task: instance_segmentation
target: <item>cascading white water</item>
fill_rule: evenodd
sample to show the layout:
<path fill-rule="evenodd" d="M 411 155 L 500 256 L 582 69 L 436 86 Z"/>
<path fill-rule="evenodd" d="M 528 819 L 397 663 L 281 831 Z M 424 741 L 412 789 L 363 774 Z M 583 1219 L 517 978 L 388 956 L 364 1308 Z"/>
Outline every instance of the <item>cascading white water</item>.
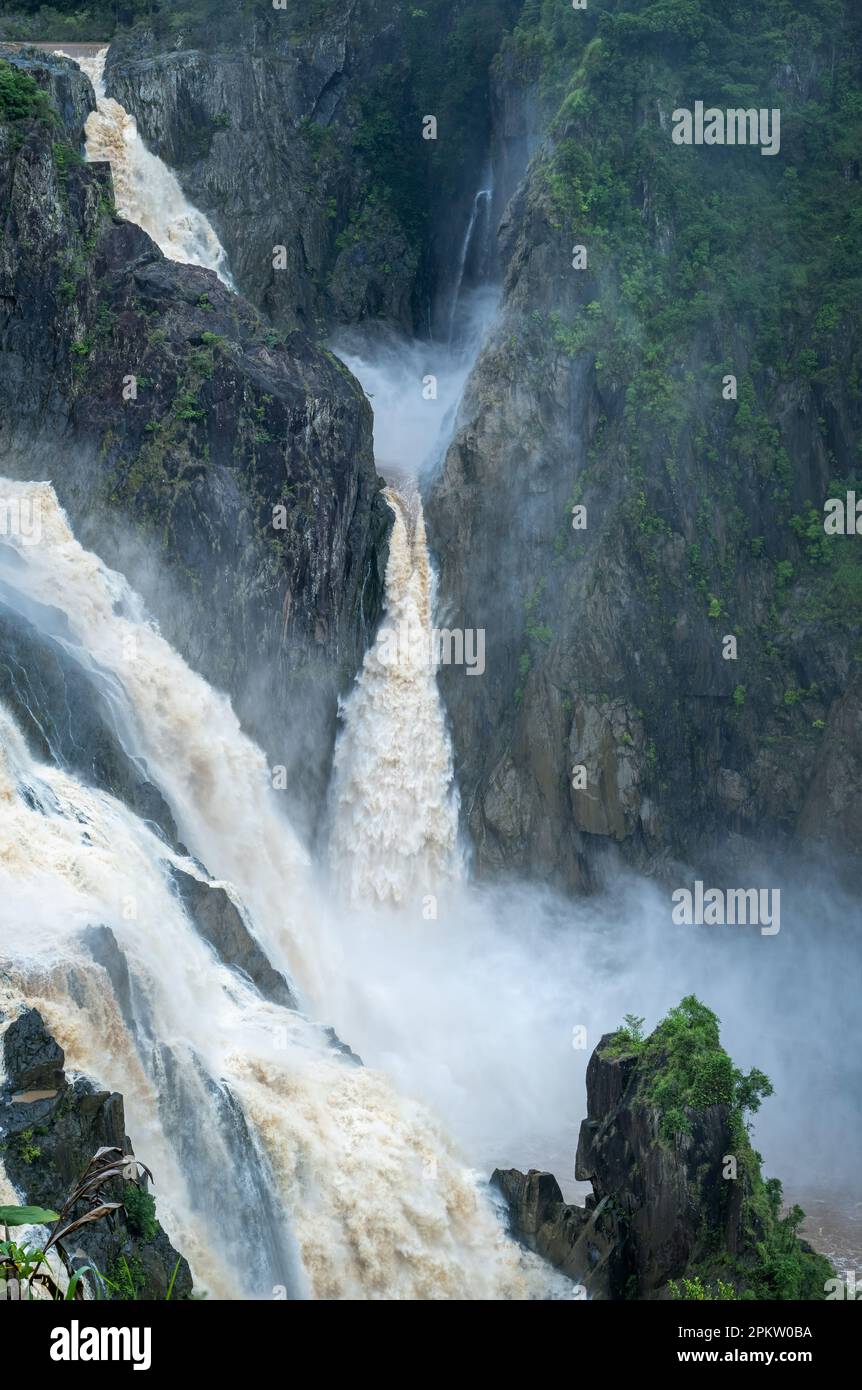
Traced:
<path fill-rule="evenodd" d="M 398 1083 L 400 1096 L 380 1073 L 344 1064 L 303 1017 L 266 1002 L 201 941 L 166 876 L 172 862 L 198 874 L 120 803 L 33 759 L 6 712 L 0 712 L 0 917 L 7 977 L 0 970 L 0 1009 L 25 997 L 42 1010 L 74 1066 L 124 1093 L 135 1147 L 156 1171 L 159 1214 L 205 1286 L 226 1298 L 266 1293 L 264 1275 L 312 1297 L 492 1298 L 557 1293 L 561 1284 L 505 1239 L 482 1193 L 437 1125 L 410 1096 L 431 1102 L 477 1161 L 554 1168 L 565 1185 L 580 1113 L 583 1057 L 572 1052 L 572 1030 L 587 1024 L 591 1045 L 631 1007 L 654 1018 L 694 985 L 709 1002 L 725 998 L 728 1018 L 763 1021 L 766 1003 L 749 982 L 710 951 L 695 965 L 667 929 L 665 904 L 654 887 L 637 884 L 571 922 L 544 921 L 540 894 L 509 889 L 484 901 L 461 880 L 451 908 L 439 921 L 417 923 L 410 899 L 458 872 L 451 760 L 443 712 L 424 661 L 394 670 L 376 644 L 348 701 L 335 767 L 333 863 L 359 909 L 331 911 L 273 793 L 263 754 L 244 738 L 229 703 L 195 676 L 149 623 L 130 588 L 77 545 L 49 487 L 26 486 L 44 501 L 45 542 L 24 551 L 14 579 L 25 593 L 66 611 L 83 655 L 121 682 L 123 729 L 171 803 L 183 840 L 231 889 L 273 962 L 297 981 L 310 1005 Z M 455 354 L 414 343 L 373 364 L 340 353 L 374 394 L 378 459 L 392 468 L 430 453 L 417 440 L 447 434 L 478 340 L 460 332 L 475 291 L 464 286 L 484 190 L 477 196 L 461 250 L 449 328 Z M 222 250 L 207 220 L 190 208 L 170 171 L 142 145 L 132 118 L 103 96 L 104 53 L 80 62 L 95 81 L 100 106 L 88 129 L 88 156 L 112 161 L 119 212 L 142 225 L 170 258 L 212 267 L 229 283 Z M 420 510 L 407 495 L 396 499 L 384 629 L 396 633 L 406 612 L 415 631 L 428 629 L 431 583 Z M 132 1029 L 81 937 L 90 925 L 109 925 L 139 987 L 147 1017 Z M 224 1172 L 235 1160 L 211 1089 L 224 1082 L 243 1109 L 255 1151 L 231 1196 L 220 1196 Z M 273 1188 L 278 1238 L 268 1260 L 257 1254 L 250 1219 L 262 1199 L 254 1167 Z M 153 1062 L 153 1038 L 169 1051 L 176 1074 L 173 1106 L 164 1104 L 165 1073 Z M 786 1050 L 786 1016 L 807 1017 L 803 996 L 774 1023 L 776 1071 Z M 800 1111 L 815 1089 L 795 1082 L 798 1057 L 783 1084 Z M 831 982 L 828 1010 L 808 1036 L 828 1038 L 841 972 Z M 432 406 L 418 391 L 425 372 L 438 372 L 440 391 Z M 188 1173 L 197 1166 L 221 1207 L 214 1213 Z M 745 1042 L 744 1064 L 764 1062 L 760 1035 Z M 787 992 L 816 972 L 797 967 L 784 983 Z M 611 929 L 623 920 L 628 932 L 610 946 Z M 13 1199 L 0 1162 L 0 1195 Z M 828 1068 L 809 1067 L 818 1085 Z M 365 911 L 382 899 L 391 911 Z"/>
<path fill-rule="evenodd" d="M 343 726 L 335 751 L 331 796 L 330 864 L 351 903 L 409 905 L 436 916 L 436 895 L 461 877 L 463 865 L 458 836 L 459 804 L 454 778 L 452 749 L 436 675 L 438 655 L 433 633 L 434 583 L 417 476 L 439 459 L 454 428 L 459 401 L 496 305 L 497 291 L 487 286 L 472 291 L 465 309 L 465 331 L 456 347 L 386 340 L 371 345 L 348 335 L 333 345 L 363 385 L 373 403 L 375 458 L 379 472 L 391 482 L 385 494 L 394 515 L 385 585 L 385 615 L 354 686 L 341 708 Z M 479 205 L 490 204 L 490 189 L 477 193 L 459 264 L 453 311 L 457 308 Z"/>
<path fill-rule="evenodd" d="M 218 862 L 220 875 L 234 883 L 254 916 L 259 936 L 273 963 L 307 989 L 314 983 L 313 911 L 308 895 L 307 858 L 282 811 L 262 752 L 243 734 L 229 700 L 196 675 L 147 618 L 139 599 L 122 577 L 78 544 L 49 484 L 19 484 L 9 481 L 7 495 L 35 508 L 40 518 L 41 544 L 27 548 L 27 572 L 12 577 L 32 599 L 65 612 L 82 648 L 103 671 L 113 672 L 127 696 L 137 748 L 171 805 L 184 842 L 209 867 Z"/>
<path fill-rule="evenodd" d="M 458 811 L 450 743 L 436 680 L 432 634 L 432 577 L 419 495 L 405 496 L 389 488 L 386 495 L 394 515 L 386 577 L 386 615 L 343 709 L 345 728 L 336 750 L 333 782 L 331 862 L 351 900 L 403 904 L 437 892 L 459 870 Z"/>
<path fill-rule="evenodd" d="M 166 257 L 177 262 L 202 266 L 214 270 L 229 288 L 234 288 L 228 269 L 226 254 L 207 217 L 188 202 L 174 173 L 146 147 L 138 132 L 136 121 L 120 104 L 105 95 L 104 71 L 108 50 L 107 46 L 96 54 L 77 56 L 74 60 L 91 80 L 96 97 L 97 109 L 89 115 L 86 126 L 86 154 L 89 161 L 108 161 L 111 165 L 117 211 L 123 217 L 139 225 L 155 242 Z"/>
<path fill-rule="evenodd" d="M 231 1221 L 216 1220 L 188 1176 L 181 1134 L 194 1115 L 193 1159 L 216 1191 L 232 1155 L 213 1088 L 224 1087 L 239 1102 L 286 1225 L 264 1275 L 312 1297 L 479 1298 L 554 1296 L 564 1286 L 508 1240 L 488 1200 L 440 1130 L 416 1102 L 399 1098 L 381 1073 L 345 1062 L 303 1016 L 264 1001 L 250 984 L 217 961 L 170 890 L 168 866 L 180 864 L 198 875 L 122 804 L 56 769 L 37 765 L 7 713 L 0 720 L 0 875 L 5 966 L 14 994 L 42 1008 L 72 1067 L 89 1072 L 126 1095 L 128 1124 L 141 1154 L 155 1169 L 165 1223 L 205 1284 L 224 1297 L 261 1294 L 238 1228 L 259 1203 L 261 1190 L 251 1182 Z M 129 586 L 78 545 L 49 485 L 3 481 L 4 495 L 30 500 L 42 523 L 39 544 L 15 546 L 16 564 L 3 567 L 7 588 L 67 614 L 71 638 L 119 683 L 140 751 L 171 806 L 183 838 L 212 871 L 241 891 L 254 929 L 279 963 L 306 965 L 315 948 L 314 904 L 302 854 L 273 798 L 263 757 L 241 732 L 228 702 L 196 677 L 146 620 Z M 87 926 L 109 926 L 145 1003 L 147 1046 L 123 1018 L 81 938 Z M 152 1039 L 170 1050 L 175 1098 L 172 1124 Z M 300 943 L 293 901 L 297 894 L 310 918 Z M 288 1224 L 297 1244 L 299 1271 L 290 1269 Z"/>

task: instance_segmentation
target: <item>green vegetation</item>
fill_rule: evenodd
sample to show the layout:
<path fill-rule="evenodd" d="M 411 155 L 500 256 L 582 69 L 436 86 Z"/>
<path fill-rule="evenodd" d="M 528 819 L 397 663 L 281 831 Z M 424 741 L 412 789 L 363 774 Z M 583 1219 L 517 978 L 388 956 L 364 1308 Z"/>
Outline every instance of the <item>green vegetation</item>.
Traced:
<path fill-rule="evenodd" d="M 118 1301 L 137 1301 L 146 1286 L 146 1278 L 142 1263 L 137 1257 L 120 1255 L 109 1269 L 107 1275 L 102 1276 L 105 1282 L 113 1291 Z"/>
<path fill-rule="evenodd" d="M 664 540 L 698 529 L 690 548 L 686 582 L 703 594 L 714 622 L 732 606 L 741 567 L 767 558 L 774 606 L 759 648 L 773 661 L 782 653 L 781 630 L 800 620 L 840 632 L 858 630 L 862 603 L 862 549 L 853 537 L 823 537 L 822 497 L 791 516 L 791 465 L 780 410 L 780 392 L 810 391 L 824 447 L 834 447 L 826 403 L 844 391 L 853 402 L 862 390 L 862 364 L 857 327 L 862 318 L 862 181 L 858 176 L 862 105 L 859 95 L 862 11 L 842 0 L 597 0 L 576 17 L 555 0 L 527 0 L 498 61 L 538 89 L 553 133 L 535 174 L 557 236 L 561 283 L 574 244 L 588 247 L 588 271 L 570 274 L 576 304 L 533 315 L 536 351 L 548 362 L 592 357 L 597 386 L 614 403 L 611 427 L 604 433 L 594 485 L 605 486 L 610 459 L 625 457 L 629 486 L 621 506 L 643 570 L 643 593 L 670 627 L 687 598 L 669 575 Z M 670 112 L 699 98 L 711 105 L 781 108 L 780 156 L 764 159 L 758 151 L 674 146 L 670 136 Z M 748 697 L 772 698 L 776 672 L 753 671 Z M 726 373 L 738 375 L 736 400 L 721 398 Z M 801 75 L 792 92 L 779 73 Z M 727 344 L 745 344 L 743 358 Z"/>
<path fill-rule="evenodd" d="M 197 397 L 191 389 L 179 392 L 172 405 L 173 415 L 179 420 L 195 421 L 205 418 L 205 411 L 200 408 Z"/>
<path fill-rule="evenodd" d="M 712 1284 L 704 1285 L 701 1276 L 697 1275 L 692 1278 L 683 1278 L 679 1282 L 672 1280 L 667 1283 L 672 1299 L 686 1301 L 701 1301 L 705 1300 L 728 1301 L 736 1300 L 738 1296 L 733 1286 L 718 1279 Z"/>
<path fill-rule="evenodd" d="M 148 1168 L 118 1148 L 102 1148 L 94 1156 L 69 1193 L 59 1213 L 36 1206 L 0 1206 L 0 1229 L 34 1225 L 50 1225 L 52 1229 L 42 1247 L 19 1244 L 9 1239 L 0 1240 L 0 1281 L 14 1279 L 22 1284 L 37 1285 L 40 1293 L 54 1300 L 69 1300 L 81 1297 L 80 1283 L 86 1273 L 94 1274 L 96 1298 L 102 1297 L 107 1287 L 119 1300 L 132 1300 L 147 1296 L 148 1276 L 134 1246 L 119 1254 L 107 1274 L 101 1273 L 91 1265 L 77 1267 L 64 1292 L 57 1285 L 45 1258 L 53 1247 L 62 1249 L 67 1238 L 92 1221 L 125 1207 L 129 1232 L 141 1241 L 150 1242 L 159 1234 L 154 1198 L 136 1181 L 125 1180 L 130 1166 L 151 1178 Z M 171 1300 L 181 1263 L 178 1258 L 167 1285 L 165 1299 Z M 23 1130 L 15 1141 L 21 1155 L 23 1143 L 32 1138 L 33 1130 Z M 123 1202 L 112 1200 L 112 1193 L 121 1180 L 123 1184 Z"/>
<path fill-rule="evenodd" d="M 58 0 L 52 5 L 41 4 L 41 0 L 0 0 L 0 40 L 19 42 L 51 40 L 70 42 L 84 42 L 106 40 L 111 37 L 121 16 L 144 13 L 147 5 L 139 0 L 124 0 L 119 4 L 114 0 Z"/>
<path fill-rule="evenodd" d="M 12 1206 L 0 1206 L 0 1226 L 15 1227 L 34 1224 L 51 1224 L 59 1219 L 59 1213 L 36 1206 L 14 1205 Z"/>
<path fill-rule="evenodd" d="M 677 1135 L 691 1133 L 691 1121 L 687 1111 L 700 1112 L 711 1105 L 722 1104 L 730 1107 L 733 1119 L 743 1126 L 745 1112 L 755 1113 L 763 1098 L 772 1094 L 772 1087 L 767 1077 L 755 1067 L 746 1075 L 736 1068 L 720 1043 L 718 1018 L 691 994 L 674 1007 L 648 1038 L 643 1035 L 643 1019 L 629 1014 L 604 1051 L 607 1056 L 635 1055 L 642 1065 L 641 1072 L 651 1076 L 644 1098 L 661 1112 L 661 1137 L 671 1143 Z"/>
<path fill-rule="evenodd" d="M 51 119 L 51 109 L 47 98 L 33 78 L 28 74 L 0 59 L 0 121 L 17 121 L 30 118 Z"/>
<path fill-rule="evenodd" d="M 126 1183 L 124 1189 L 124 1197 L 123 1201 L 130 1229 L 144 1240 L 149 1241 L 154 1239 L 159 1229 L 155 1214 L 155 1198 L 136 1183 Z"/>
<path fill-rule="evenodd" d="M 756 1068 L 743 1075 L 720 1044 L 718 1021 L 714 1013 L 692 996 L 687 996 L 658 1026 L 650 1037 L 638 1044 L 629 1032 L 629 1042 L 646 1064 L 657 1068 L 647 1093 L 649 1101 L 660 1111 L 662 1137 L 671 1143 L 677 1134 L 691 1133 L 691 1123 L 688 1111 L 701 1112 L 709 1106 L 720 1104 L 730 1107 L 733 1122 L 743 1125 L 745 1113 L 755 1113 L 763 1098 L 772 1094 L 772 1086 L 767 1077 Z"/>
<path fill-rule="evenodd" d="M 782 1215 L 782 1187 L 778 1179 L 762 1179 L 760 1155 L 751 1147 L 747 1119 L 773 1091 L 770 1081 L 757 1067 L 744 1074 L 721 1046 L 717 1016 L 694 996 L 686 996 L 645 1038 L 642 1019 L 630 1014 L 606 1046 L 603 1056 L 635 1059 L 633 1078 L 636 1100 L 659 1113 L 659 1142 L 674 1148 L 680 1137 L 693 1133 L 693 1120 L 711 1106 L 726 1106 L 729 1149 L 737 1163 L 736 1181 L 743 1186 L 741 1221 L 746 1250 L 733 1258 L 726 1252 L 720 1230 L 703 1230 L 698 1269 L 688 1269 L 685 1278 L 668 1286 L 672 1297 L 682 1299 L 824 1299 L 826 1280 L 832 1275 L 828 1260 L 804 1247 L 797 1235 L 805 1214 L 796 1205 Z M 722 1201 L 729 1200 L 731 1182 L 726 1183 Z"/>
<path fill-rule="evenodd" d="M 65 182 L 70 170 L 83 165 L 85 161 L 78 151 L 66 142 L 54 142 L 53 149 L 53 157 L 61 182 Z"/>
<path fill-rule="evenodd" d="M 36 1161 L 41 1155 L 41 1150 L 38 1145 L 33 1143 L 34 1132 L 32 1128 L 26 1128 L 19 1133 L 16 1140 L 17 1151 L 21 1161 L 28 1165 Z"/>

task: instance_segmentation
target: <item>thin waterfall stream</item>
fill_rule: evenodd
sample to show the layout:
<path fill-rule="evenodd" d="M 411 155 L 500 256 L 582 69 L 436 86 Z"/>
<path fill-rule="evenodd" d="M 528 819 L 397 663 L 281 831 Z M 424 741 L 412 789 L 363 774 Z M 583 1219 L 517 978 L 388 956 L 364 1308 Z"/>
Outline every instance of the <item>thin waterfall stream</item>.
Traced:
<path fill-rule="evenodd" d="M 482 279 L 487 270 L 483 253 L 491 234 L 491 214 L 493 198 L 493 187 L 479 189 L 474 197 L 467 227 L 461 248 L 452 296 L 448 330 L 448 345 L 450 351 L 456 341 L 466 271 L 474 242 L 478 242 L 478 281 Z"/>

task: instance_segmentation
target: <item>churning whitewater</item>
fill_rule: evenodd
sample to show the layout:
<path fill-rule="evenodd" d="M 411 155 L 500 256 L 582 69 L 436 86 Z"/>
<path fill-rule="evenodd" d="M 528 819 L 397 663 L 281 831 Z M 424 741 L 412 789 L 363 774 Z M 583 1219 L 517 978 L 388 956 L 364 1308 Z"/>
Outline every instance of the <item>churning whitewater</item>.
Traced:
<path fill-rule="evenodd" d="M 458 874 L 458 805 L 451 748 L 436 680 L 434 644 L 432 638 L 432 576 L 419 494 L 403 495 L 390 487 L 385 494 L 394 514 L 386 576 L 386 614 L 343 711 L 345 727 L 335 753 L 331 861 L 351 902 L 416 903 Z"/>
<path fill-rule="evenodd" d="M 208 687 L 165 642 L 124 579 L 79 545 L 50 485 L 3 481 L 4 492 L 40 518 L 40 542 L 0 544 L 3 602 L 63 648 L 94 681 L 109 682 L 116 727 L 127 755 L 146 767 L 168 803 L 192 860 L 110 794 L 87 786 L 67 771 L 35 760 L 8 710 L 0 712 L 0 889 L 6 941 L 15 943 L 0 975 L 6 994 L 39 1008 L 67 1055 L 67 1065 L 124 1094 L 135 1149 L 154 1170 L 161 1215 L 173 1239 L 188 1253 L 198 1283 L 220 1297 L 266 1297 L 280 1284 L 297 1298 L 508 1298 L 562 1296 L 563 1282 L 507 1238 L 487 1195 L 437 1124 L 417 1102 L 400 1097 L 382 1074 L 342 1057 L 319 1026 L 300 1013 L 267 1001 L 245 975 L 227 967 L 199 934 L 173 886 L 172 869 L 226 886 L 273 963 L 311 995 L 326 909 L 312 883 L 307 859 L 278 803 L 263 755 L 243 734 L 227 699 Z M 120 1001 L 92 949 L 93 935 L 107 930 L 130 974 L 131 994 Z M 439 767 L 430 780 L 439 790 L 439 820 L 431 835 L 446 863 L 454 843 L 446 768 Z M 415 612 L 428 615 L 428 594 L 421 573 L 406 583 Z M 374 856 L 360 849 L 360 878 L 383 861 L 378 839 Z M 429 875 L 437 861 L 437 849 L 419 857 Z M 396 881 L 390 865 L 382 881 Z"/>
<path fill-rule="evenodd" d="M 139 134 L 136 121 L 118 102 L 106 96 L 104 74 L 108 51 L 106 47 L 93 56 L 78 56 L 74 60 L 91 81 L 96 99 L 96 110 L 89 115 L 86 125 L 86 154 L 89 162 L 108 161 L 111 167 L 116 207 L 119 215 L 137 224 L 153 239 L 167 258 L 181 263 L 197 265 L 214 270 L 228 287 L 234 288 L 228 269 L 226 254 L 207 217 L 187 201 L 173 172 L 147 148 Z"/>

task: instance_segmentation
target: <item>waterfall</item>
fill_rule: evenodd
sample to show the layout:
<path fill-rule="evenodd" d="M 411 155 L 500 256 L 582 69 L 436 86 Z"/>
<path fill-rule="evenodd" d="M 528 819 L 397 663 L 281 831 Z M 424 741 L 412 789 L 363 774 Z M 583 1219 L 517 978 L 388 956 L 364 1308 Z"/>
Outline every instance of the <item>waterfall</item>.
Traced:
<path fill-rule="evenodd" d="M 452 340 L 468 262 L 478 223 L 489 222 L 492 189 L 477 192 L 460 256 L 451 313 L 448 346 L 387 340 L 363 343 L 361 335 L 345 335 L 333 346 L 362 383 L 374 405 L 374 445 L 377 468 L 390 484 L 384 494 L 394 515 L 386 574 L 384 619 L 353 688 L 339 710 L 344 724 L 335 751 L 331 796 L 330 865 L 351 903 L 408 905 L 436 917 L 436 893 L 462 876 L 462 857 L 458 839 L 459 799 L 455 785 L 451 743 L 436 677 L 439 656 L 433 624 L 434 581 L 417 478 L 440 461 L 453 431 L 462 394 L 496 305 L 496 291 L 479 283 L 462 311 L 463 330 L 454 349 Z M 432 381 L 431 394 L 421 388 Z M 486 267 L 479 263 L 479 282 Z"/>
<path fill-rule="evenodd" d="M 205 867 L 243 903 L 251 928 L 275 962 L 309 982 L 327 903 L 310 882 L 307 861 L 276 801 L 263 755 L 242 733 L 227 699 L 209 688 L 164 641 L 126 581 L 79 545 L 50 485 L 3 481 L 4 495 L 27 501 L 41 520 L 40 541 L 2 545 L 4 600 L 37 621 L 41 612 L 65 614 L 58 639 L 111 680 L 124 734 L 162 792 L 196 861 L 188 858 L 114 797 L 34 758 L 9 712 L 0 708 L 0 878 L 4 998 L 37 1006 L 68 1055 L 66 1064 L 125 1094 L 128 1126 L 138 1151 L 154 1170 L 160 1215 L 202 1285 L 221 1297 L 267 1296 L 280 1283 L 296 1298 L 505 1298 L 557 1296 L 562 1283 L 507 1238 L 488 1199 L 439 1126 L 416 1101 L 399 1096 L 381 1073 L 352 1063 L 331 1048 L 321 1027 L 304 1015 L 268 1001 L 204 942 L 172 886 L 172 869 L 202 877 Z M 108 928 L 131 975 L 131 997 L 120 1001 L 88 944 L 90 931 Z M 417 611 L 427 615 L 428 596 L 420 568 L 411 586 Z"/>
<path fill-rule="evenodd" d="M 108 51 L 107 46 L 94 55 L 83 55 L 73 59 L 91 80 L 96 98 L 96 110 L 89 115 L 86 125 L 86 153 L 89 161 L 107 161 L 111 166 L 117 212 L 124 218 L 139 225 L 152 239 L 169 260 L 211 268 L 230 289 L 235 288 L 228 270 L 226 253 L 208 219 L 187 201 L 173 172 L 146 147 L 138 132 L 136 121 L 120 104 L 105 95 L 104 70 Z"/>
<path fill-rule="evenodd" d="M 385 494 L 394 514 L 386 576 L 386 614 L 351 694 L 343 704 L 344 732 L 335 752 L 331 862 L 351 900 L 400 904 L 430 895 L 458 872 L 458 799 L 455 791 L 451 748 L 436 680 L 434 644 L 432 638 L 432 577 L 420 497 L 388 488 Z"/>
<path fill-rule="evenodd" d="M 470 217 L 460 253 L 450 312 L 448 334 L 448 347 L 452 348 L 455 336 L 458 312 L 470 252 L 478 224 L 480 237 L 486 237 L 489 230 L 493 188 L 486 188 L 478 191 L 473 200 Z M 481 280 L 484 267 L 480 264 L 479 268 Z"/>

